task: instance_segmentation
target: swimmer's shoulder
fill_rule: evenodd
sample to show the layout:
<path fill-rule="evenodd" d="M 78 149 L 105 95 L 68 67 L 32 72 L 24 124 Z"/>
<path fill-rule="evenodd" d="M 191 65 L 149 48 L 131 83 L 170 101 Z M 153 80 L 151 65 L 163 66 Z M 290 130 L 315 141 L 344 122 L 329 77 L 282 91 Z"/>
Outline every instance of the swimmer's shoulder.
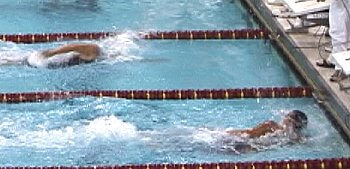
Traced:
<path fill-rule="evenodd" d="M 259 125 L 260 127 L 269 128 L 280 128 L 280 124 L 277 123 L 277 122 L 270 120 L 268 121 L 266 121 L 262 123 Z"/>
<path fill-rule="evenodd" d="M 250 137 L 255 138 L 263 136 L 269 133 L 272 133 L 278 130 L 282 129 L 282 126 L 274 121 L 266 121 L 262 123 L 250 130 L 248 134 L 249 134 Z"/>

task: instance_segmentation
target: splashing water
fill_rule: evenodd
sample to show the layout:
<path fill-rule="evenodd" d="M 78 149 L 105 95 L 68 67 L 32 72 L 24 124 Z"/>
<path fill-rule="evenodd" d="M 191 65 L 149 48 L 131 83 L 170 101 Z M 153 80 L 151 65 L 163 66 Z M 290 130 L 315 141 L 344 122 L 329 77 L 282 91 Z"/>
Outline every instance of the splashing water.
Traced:
<path fill-rule="evenodd" d="M 89 124 L 85 129 L 86 131 L 86 135 L 96 137 L 100 137 L 112 139 L 128 139 L 133 138 L 137 136 L 137 130 L 135 126 L 129 123 L 123 121 L 119 119 L 115 116 L 109 116 L 107 117 L 103 117 L 96 119 Z"/>
<path fill-rule="evenodd" d="M 138 36 L 135 32 L 127 31 L 127 32 L 111 37 L 110 37 L 99 42 L 98 43 L 99 46 L 103 49 L 104 53 L 101 57 L 102 59 L 106 59 L 106 63 L 124 62 L 127 61 L 140 60 L 143 58 L 142 57 L 134 55 L 135 52 L 137 55 L 140 48 L 134 41 L 138 40 Z"/>
<path fill-rule="evenodd" d="M 4 43 L 0 43 L 0 65 L 5 65 L 10 63 L 8 62 L 12 62 L 21 64 L 27 57 L 31 55 L 34 51 L 33 49 L 27 50 L 26 50 L 21 46 L 11 42 L 8 42 Z"/>
<path fill-rule="evenodd" d="M 135 126 L 130 123 L 125 122 L 121 120 L 115 116 L 104 116 L 93 120 L 89 122 L 85 125 L 73 124 L 73 125 L 61 128 L 51 129 L 39 125 L 35 130 L 16 130 L 12 132 L 11 136 L 0 136 L 0 147 L 30 147 L 42 149 L 49 148 L 64 148 L 73 146 L 78 147 L 83 146 L 87 146 L 91 141 L 95 139 L 110 140 L 122 140 L 131 139 L 137 137 L 137 131 Z M 14 124 L 8 124 L 15 128 L 19 127 Z"/>

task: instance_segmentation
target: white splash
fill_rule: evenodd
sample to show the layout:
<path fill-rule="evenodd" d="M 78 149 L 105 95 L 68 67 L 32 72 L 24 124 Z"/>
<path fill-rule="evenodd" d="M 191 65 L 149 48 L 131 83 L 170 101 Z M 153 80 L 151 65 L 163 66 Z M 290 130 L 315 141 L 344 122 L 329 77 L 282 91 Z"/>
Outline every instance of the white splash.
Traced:
<path fill-rule="evenodd" d="M 143 58 L 141 57 L 136 55 L 140 49 L 140 48 L 135 42 L 138 38 L 138 37 L 135 32 L 128 31 L 127 32 L 110 37 L 106 39 L 100 41 L 98 44 L 103 50 L 102 60 L 103 59 L 107 59 L 108 63 L 112 63 L 109 61 L 116 62 L 121 62 L 137 60 L 141 60 Z"/>
<path fill-rule="evenodd" d="M 83 146 L 88 146 L 92 140 L 98 139 L 107 140 L 113 140 L 117 141 L 120 140 L 133 139 L 138 136 L 138 132 L 135 126 L 130 123 L 125 122 L 119 119 L 115 116 L 104 116 L 91 121 L 85 125 L 78 123 L 65 127 L 53 129 L 48 129 L 47 127 L 40 125 L 37 126 L 35 130 L 28 131 L 27 129 L 20 130 L 14 123 L 10 128 L 17 128 L 12 133 L 11 137 L 0 135 L 0 147 L 34 147 L 39 149 L 54 148 L 64 148 L 72 146 L 78 147 Z M 3 125 L 10 125 L 8 124 L 0 124 Z"/>
<path fill-rule="evenodd" d="M 0 65 L 4 65 L 14 63 L 14 64 L 16 63 L 20 64 L 21 63 L 34 51 L 32 50 L 24 50 L 23 47 L 17 44 L 10 42 L 2 42 L 4 43 L 0 43 Z"/>
<path fill-rule="evenodd" d="M 86 133 L 89 137 L 99 137 L 111 139 L 128 139 L 133 138 L 137 136 L 137 130 L 135 126 L 130 123 L 125 122 L 119 119 L 115 116 L 110 116 L 106 117 L 103 117 L 96 119 L 89 124 L 85 129 Z"/>
<path fill-rule="evenodd" d="M 39 52 L 33 52 L 27 59 L 28 64 L 29 64 L 35 67 L 47 67 L 48 63 L 48 61 L 44 58 L 43 54 L 42 56 Z"/>
<path fill-rule="evenodd" d="M 221 130 L 211 130 L 207 128 L 199 128 L 199 129 L 194 131 L 193 134 L 193 140 L 196 142 L 202 142 L 210 144 L 216 143 L 218 139 L 222 138 L 223 137 L 228 134 L 225 131 Z"/>

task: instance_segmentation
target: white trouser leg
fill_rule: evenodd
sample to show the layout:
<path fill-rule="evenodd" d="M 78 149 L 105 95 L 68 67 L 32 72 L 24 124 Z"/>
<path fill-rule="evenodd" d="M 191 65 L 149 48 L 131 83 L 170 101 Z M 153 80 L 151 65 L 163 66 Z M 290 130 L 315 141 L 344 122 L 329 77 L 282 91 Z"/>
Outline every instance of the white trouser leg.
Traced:
<path fill-rule="evenodd" d="M 345 2 L 345 6 L 346 4 L 349 10 L 350 8 L 350 0 L 331 0 L 330 3 L 329 19 L 330 25 L 330 35 L 332 39 L 332 47 L 333 45 L 332 53 L 336 53 L 344 51 L 346 51 L 350 40 L 350 17 L 344 5 Z M 335 61 L 332 55 L 331 54 L 329 58 L 328 57 L 328 62 L 333 63 L 334 65 Z M 336 69 L 340 69 L 337 66 Z"/>

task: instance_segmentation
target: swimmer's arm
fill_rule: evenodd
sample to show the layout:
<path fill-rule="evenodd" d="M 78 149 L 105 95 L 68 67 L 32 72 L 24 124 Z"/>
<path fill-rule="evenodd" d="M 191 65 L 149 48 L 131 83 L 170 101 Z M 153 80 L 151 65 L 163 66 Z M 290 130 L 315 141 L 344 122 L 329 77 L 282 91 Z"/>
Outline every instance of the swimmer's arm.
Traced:
<path fill-rule="evenodd" d="M 248 134 L 249 132 L 249 130 L 230 130 L 225 132 L 229 133 L 227 134 L 234 135 L 239 135 Z"/>
<path fill-rule="evenodd" d="M 97 45 L 93 44 L 70 44 L 58 48 L 45 51 L 42 52 L 42 55 L 46 57 L 51 57 L 55 55 L 60 54 L 71 52 L 75 52 L 79 53 L 79 57 L 84 60 L 91 60 L 96 59 L 96 57 L 100 54 L 101 50 Z"/>
<path fill-rule="evenodd" d="M 263 136 L 267 134 L 268 133 L 272 133 L 276 131 L 277 130 L 283 129 L 282 128 L 282 126 L 281 126 L 277 123 L 273 121 L 267 121 L 255 127 L 251 130 L 250 131 L 249 133 L 250 137 L 255 138 Z"/>
<path fill-rule="evenodd" d="M 243 135 L 245 134 L 252 138 L 256 138 L 264 135 L 268 133 L 271 133 L 277 130 L 282 129 L 282 127 L 277 123 L 273 121 L 267 121 L 251 129 L 241 130 L 235 130 L 227 131 L 229 134 L 234 135 Z"/>
<path fill-rule="evenodd" d="M 51 57 L 58 54 L 61 54 L 70 52 L 75 51 L 75 48 L 73 48 L 70 46 L 66 46 L 62 47 L 55 49 L 46 50 L 41 53 L 44 57 Z"/>

